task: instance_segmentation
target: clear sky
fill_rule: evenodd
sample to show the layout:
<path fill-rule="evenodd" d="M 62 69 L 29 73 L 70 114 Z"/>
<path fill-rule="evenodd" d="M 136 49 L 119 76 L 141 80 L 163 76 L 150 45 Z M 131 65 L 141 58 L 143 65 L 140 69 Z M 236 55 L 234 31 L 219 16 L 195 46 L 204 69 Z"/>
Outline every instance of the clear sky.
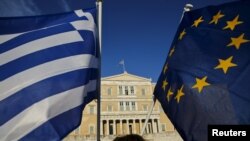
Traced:
<path fill-rule="evenodd" d="M 152 78 L 153 82 L 156 82 L 159 76 L 170 46 L 173 39 L 182 15 L 185 4 L 189 3 L 193 4 L 195 9 L 211 5 L 217 5 L 223 3 L 230 2 L 236 0 L 103 0 L 103 36 L 102 59 L 102 77 L 118 74 L 123 72 L 122 67 L 119 63 L 124 58 L 127 72 L 133 74 L 148 78 Z M 54 13 L 59 13 L 65 11 L 70 11 L 91 6 L 91 2 L 93 7 L 95 4 L 95 0 L 23 0 L 17 1 L 1 0 L 0 7 L 0 16 L 17 16 L 32 15 Z"/>
<path fill-rule="evenodd" d="M 123 71 L 122 66 L 118 64 L 120 60 L 124 58 L 127 72 L 133 74 L 148 78 L 152 78 L 153 82 L 156 82 L 160 74 L 163 65 L 167 56 L 168 51 L 174 37 L 183 12 L 183 8 L 187 2 L 194 5 L 194 9 L 204 7 L 204 6 L 215 5 L 232 1 L 234 0 L 104 0 L 103 7 L 103 37 L 102 60 L 102 76 L 107 76 L 122 73 Z"/>

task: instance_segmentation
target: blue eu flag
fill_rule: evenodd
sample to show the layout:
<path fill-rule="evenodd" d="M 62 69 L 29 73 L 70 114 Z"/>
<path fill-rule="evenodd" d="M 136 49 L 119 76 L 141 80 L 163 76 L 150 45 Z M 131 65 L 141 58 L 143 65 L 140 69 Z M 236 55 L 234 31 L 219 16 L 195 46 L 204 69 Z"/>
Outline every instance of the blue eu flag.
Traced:
<path fill-rule="evenodd" d="M 250 79 L 250 17 L 249 13 L 250 1 L 238 1 L 217 6 L 211 6 L 195 10 L 185 13 L 184 17 L 178 29 L 164 66 L 157 83 L 154 93 L 157 99 L 161 102 L 163 109 L 185 141 L 207 141 L 207 127 L 211 124 L 232 124 L 236 125 L 243 124 L 250 124 L 250 87 L 249 83 Z"/>

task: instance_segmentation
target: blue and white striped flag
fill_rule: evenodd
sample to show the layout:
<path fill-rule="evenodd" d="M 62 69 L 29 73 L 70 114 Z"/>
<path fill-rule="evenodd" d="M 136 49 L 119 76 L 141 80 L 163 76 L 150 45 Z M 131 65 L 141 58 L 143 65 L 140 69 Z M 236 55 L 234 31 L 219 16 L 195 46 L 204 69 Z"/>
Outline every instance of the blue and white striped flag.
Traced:
<path fill-rule="evenodd" d="M 22 140 L 37 141 L 60 140 L 79 125 L 81 121 L 82 111 L 86 104 L 98 96 L 96 91 L 98 76 L 98 60 L 96 42 L 96 28 L 95 21 L 96 9 L 91 9 L 87 11 L 78 10 L 74 12 L 61 14 L 43 16 L 14 18 L 0 18 L 0 141 L 7 141 Z"/>

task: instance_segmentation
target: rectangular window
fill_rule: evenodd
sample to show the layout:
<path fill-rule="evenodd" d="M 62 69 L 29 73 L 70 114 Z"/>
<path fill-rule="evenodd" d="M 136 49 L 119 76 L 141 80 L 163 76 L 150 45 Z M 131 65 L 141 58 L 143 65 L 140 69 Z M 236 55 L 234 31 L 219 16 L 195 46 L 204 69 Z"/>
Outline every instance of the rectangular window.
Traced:
<path fill-rule="evenodd" d="M 136 110 L 135 103 L 136 102 L 131 102 L 132 106 L 132 110 L 135 111 Z"/>
<path fill-rule="evenodd" d="M 109 87 L 107 91 L 108 95 L 111 95 L 112 91 L 111 87 L 110 89 Z"/>
<path fill-rule="evenodd" d="M 124 111 L 124 109 L 123 102 L 120 102 L 120 111 Z"/>
<path fill-rule="evenodd" d="M 147 105 L 143 105 L 143 111 L 148 111 L 148 106 Z"/>
<path fill-rule="evenodd" d="M 134 92 L 134 86 L 130 86 L 130 94 L 132 95 L 136 94 Z"/>
<path fill-rule="evenodd" d="M 90 134 L 94 134 L 94 126 L 90 126 L 89 128 L 89 132 Z"/>
<path fill-rule="evenodd" d="M 110 105 L 108 105 L 107 109 L 108 111 L 112 111 L 112 106 Z"/>
<path fill-rule="evenodd" d="M 146 92 L 145 88 L 143 88 L 142 91 L 141 91 L 143 96 L 145 96 Z"/>
<path fill-rule="evenodd" d="M 129 111 L 130 110 L 129 103 L 130 102 L 126 102 L 126 110 Z"/>
<path fill-rule="evenodd" d="M 166 129 L 165 124 L 162 124 L 162 131 L 166 131 Z"/>
<path fill-rule="evenodd" d="M 125 95 L 128 95 L 129 94 L 128 87 L 129 86 L 125 86 Z"/>
<path fill-rule="evenodd" d="M 94 114 L 94 105 L 93 107 L 92 105 L 88 107 L 91 109 L 89 109 L 89 113 L 92 114 Z"/>
<path fill-rule="evenodd" d="M 118 87 L 119 91 L 119 95 L 122 95 L 123 89 L 122 91 L 122 86 L 120 86 Z"/>

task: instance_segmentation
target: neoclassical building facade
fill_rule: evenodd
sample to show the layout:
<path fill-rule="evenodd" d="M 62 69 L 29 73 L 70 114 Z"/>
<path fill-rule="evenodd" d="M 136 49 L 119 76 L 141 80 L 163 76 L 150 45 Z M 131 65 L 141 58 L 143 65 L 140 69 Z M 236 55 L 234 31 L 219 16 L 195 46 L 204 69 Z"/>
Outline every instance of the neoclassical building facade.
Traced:
<path fill-rule="evenodd" d="M 145 121 L 153 100 L 153 90 L 155 85 L 150 79 L 134 75 L 124 72 L 124 73 L 107 77 L 101 78 L 101 120 L 100 127 L 101 137 L 104 138 L 108 136 L 115 136 L 129 134 L 133 133 L 140 134 L 144 125 Z M 97 105 L 96 101 L 91 101 L 85 108 L 83 112 L 82 125 L 70 134 L 71 137 L 91 138 L 96 138 L 97 118 Z M 163 111 L 160 104 L 157 101 L 153 109 L 152 113 L 146 126 L 145 134 L 154 134 L 161 133 L 174 132 L 175 130 L 173 126 Z"/>

